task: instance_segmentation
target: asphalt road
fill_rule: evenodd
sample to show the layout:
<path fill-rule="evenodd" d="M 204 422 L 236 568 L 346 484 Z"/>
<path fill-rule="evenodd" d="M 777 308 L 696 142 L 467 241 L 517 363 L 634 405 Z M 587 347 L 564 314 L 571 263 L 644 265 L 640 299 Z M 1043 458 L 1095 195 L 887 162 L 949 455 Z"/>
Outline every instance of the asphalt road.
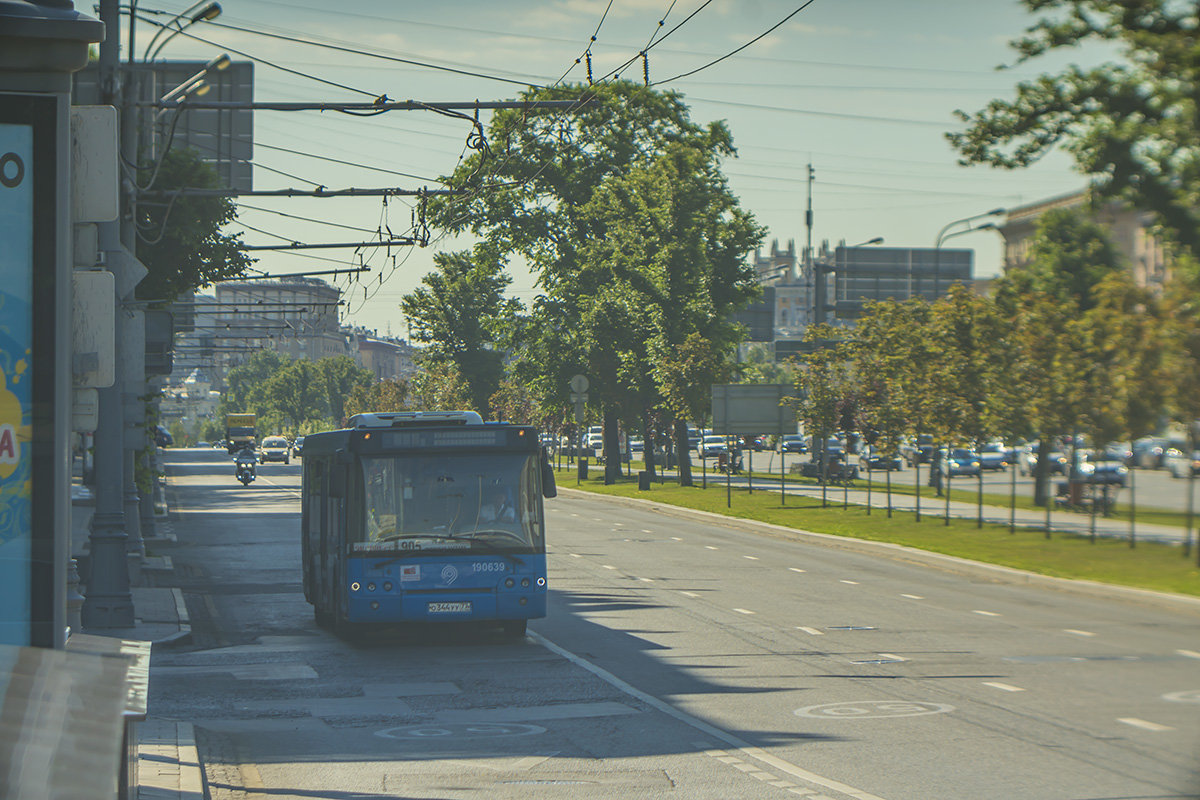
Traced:
<path fill-rule="evenodd" d="M 192 611 L 194 645 L 154 653 L 150 714 L 194 722 L 211 798 L 629 798 L 987 799 L 1200 798 L 1200 616 L 1042 588 L 1000 584 L 907 563 L 571 495 L 547 501 L 552 608 L 521 643 L 475 629 L 381 635 L 368 643 L 347 643 L 316 627 L 300 592 L 298 465 L 263 465 L 257 483 L 243 489 L 222 452 L 167 450 L 174 576 Z"/>

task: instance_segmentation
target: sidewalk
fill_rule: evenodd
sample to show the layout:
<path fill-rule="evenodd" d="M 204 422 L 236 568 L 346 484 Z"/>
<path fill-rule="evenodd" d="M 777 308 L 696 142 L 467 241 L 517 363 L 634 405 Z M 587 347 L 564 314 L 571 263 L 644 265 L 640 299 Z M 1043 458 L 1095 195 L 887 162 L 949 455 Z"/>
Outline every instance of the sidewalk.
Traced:
<path fill-rule="evenodd" d="M 146 719 L 136 724 L 132 758 L 130 800 L 204 800 L 203 775 L 196 748 L 193 728 L 190 723 L 154 718 L 152 705 Z M 148 556 L 131 566 L 130 590 L 134 606 L 135 624 L 132 628 L 83 630 L 86 634 L 151 643 L 151 676 L 153 672 L 153 654 L 164 648 L 189 642 L 191 638 L 190 620 L 181 589 L 155 585 L 169 582 L 173 567 L 170 556 L 155 554 L 156 545 L 175 542 L 175 536 L 170 533 L 166 515 L 156 518 L 157 535 L 145 538 Z M 94 498 L 87 488 L 77 484 L 72 487 L 72 522 L 71 549 L 73 558 L 86 559 Z"/>
<path fill-rule="evenodd" d="M 1047 526 L 1045 509 L 1034 510 L 1017 508 L 1013 514 L 1009 508 L 985 504 L 982 508 L 983 522 L 1008 526 L 1012 518 L 1017 527 L 1043 530 Z M 1093 521 L 1089 514 L 1055 508 L 1050 512 L 1050 531 L 1086 536 L 1091 534 Z M 1179 545 L 1184 542 L 1185 528 L 1150 523 L 1136 522 L 1133 533 L 1137 541 L 1148 541 Z M 839 506 L 845 504 L 868 506 L 868 492 L 861 488 L 846 489 L 831 485 L 826 487 L 825 494 L 828 505 Z M 1106 518 L 1097 513 L 1094 521 L 1096 537 L 1129 539 L 1132 527 L 1128 521 Z M 784 484 L 787 496 L 821 500 L 822 486 L 789 481 Z M 945 518 L 947 508 L 945 498 L 921 496 L 920 510 L 923 517 Z M 948 505 L 951 518 L 975 520 L 980 515 L 977 503 L 955 500 Z M 872 509 L 885 510 L 888 502 L 884 476 L 876 472 L 869 503 Z M 892 492 L 891 505 L 894 511 L 914 512 L 916 505 L 915 495 Z M 780 481 L 755 477 L 753 490 L 780 494 Z M 708 490 L 725 490 L 727 477 L 722 473 L 708 473 Z M 907 481 L 893 479 L 893 488 L 912 489 L 911 473 L 903 473 Z M 734 475 L 730 481 L 733 488 L 745 489 L 748 481 L 744 475 Z M 672 470 L 662 473 L 668 481 L 677 479 L 677 472 Z M 696 486 L 702 485 L 702 475 L 694 469 L 693 480 Z M 954 481 L 954 492 L 962 491 L 963 481 Z M 571 489 L 573 483 L 567 480 L 564 485 Z M 1193 543 L 1197 533 L 1193 530 Z"/>

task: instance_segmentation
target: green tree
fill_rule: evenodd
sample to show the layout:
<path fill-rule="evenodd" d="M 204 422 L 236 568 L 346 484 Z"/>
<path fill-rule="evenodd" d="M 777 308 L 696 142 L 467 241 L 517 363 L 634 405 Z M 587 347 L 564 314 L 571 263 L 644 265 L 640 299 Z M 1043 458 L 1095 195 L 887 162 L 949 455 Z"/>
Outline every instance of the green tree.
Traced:
<path fill-rule="evenodd" d="M 267 412 L 268 404 L 265 388 L 271 377 L 288 363 L 287 358 L 273 350 L 260 350 L 252 355 L 249 360 L 230 369 L 226 376 L 226 389 L 220 404 L 220 414 L 252 411 L 261 416 Z"/>
<path fill-rule="evenodd" d="M 412 326 L 412 339 L 429 346 L 427 357 L 450 361 L 467 386 L 470 407 L 485 415 L 489 413 L 490 399 L 499 387 L 503 369 L 502 345 L 505 329 L 520 310 L 517 301 L 504 298 L 504 290 L 512 280 L 504 271 L 503 260 L 495 247 L 482 242 L 469 252 L 439 253 L 434 256 L 436 271 L 424 276 L 423 285 L 402 298 L 401 308 Z"/>
<path fill-rule="evenodd" d="M 405 379 L 390 379 L 374 383 L 361 383 L 354 386 L 344 404 L 343 412 L 347 418 L 359 413 L 409 411 L 409 385 Z"/>
<path fill-rule="evenodd" d="M 409 382 L 408 402 L 412 410 L 425 411 L 470 410 L 471 399 L 469 387 L 453 362 L 422 354 L 416 358 L 418 370 Z"/>
<path fill-rule="evenodd" d="M 242 274 L 254 261 L 241 250 L 240 234 L 227 235 L 220 232 L 221 227 L 236 219 L 236 207 L 230 199 L 222 197 L 186 197 L 171 193 L 180 188 L 217 189 L 221 184 L 216 171 L 201 159 L 197 151 L 190 148 L 174 148 L 166 152 L 148 190 L 164 193 L 153 201 L 143 202 L 138 205 L 138 258 L 149 272 L 137 286 L 136 292 L 138 299 L 172 301 L 178 296 L 218 281 Z"/>
<path fill-rule="evenodd" d="M 958 113 L 967 130 L 948 134 L 949 141 L 962 155 L 962 163 L 984 163 L 1010 169 L 1028 166 L 1056 147 L 1063 147 L 1105 196 L 1122 196 L 1136 207 L 1153 212 L 1168 234 L 1193 255 L 1200 255 L 1200 131 L 1196 109 L 1196 88 L 1200 83 L 1200 60 L 1195 59 L 1196 5 L 1165 0 L 1022 0 L 1024 7 L 1041 17 L 1012 45 L 1022 62 L 1092 41 L 1116 48 L 1121 59 L 1088 70 L 1072 65 L 1057 73 L 1018 84 L 1014 100 L 994 100 L 975 114 Z"/>
<path fill-rule="evenodd" d="M 357 389 L 371 386 L 375 381 L 371 371 L 358 366 L 350 356 L 338 356 L 319 360 L 316 365 L 320 385 L 324 392 L 325 396 L 322 406 L 328 410 L 328 415 L 339 424 L 346 417 L 345 404 Z"/>
<path fill-rule="evenodd" d="M 725 340 L 718 326 L 757 289 L 743 257 L 762 236 L 747 214 L 739 210 L 719 171 L 719 159 L 733 154 L 730 132 L 722 122 L 703 127 L 692 122 L 679 95 L 621 82 L 589 87 L 576 85 L 530 90 L 524 100 L 565 100 L 587 95 L 588 102 L 569 112 L 521 109 L 497 112 L 488 130 L 488 147 L 464 161 L 449 182 L 465 191 L 433 203 L 431 220 L 455 232 L 471 229 L 508 257 L 520 255 L 537 276 L 546 300 L 535 304 L 530 331 L 542 341 L 525 348 L 519 373 L 527 374 L 544 364 L 540 392 L 565 401 L 566 379 L 577 371 L 594 379 L 594 401 L 606 415 L 606 451 L 615 449 L 615 414 L 640 405 L 646 411 L 647 344 L 656 333 L 670 350 L 694 331 L 719 344 Z"/>
<path fill-rule="evenodd" d="M 303 359 L 287 363 L 279 369 L 268 379 L 264 388 L 264 395 L 269 405 L 269 412 L 276 412 L 293 431 L 310 421 L 329 417 L 328 398 L 321 377 L 321 369 L 313 362 Z"/>
<path fill-rule="evenodd" d="M 700 423 L 707 419 L 711 407 L 712 385 L 728 381 L 733 372 L 733 365 L 722 348 L 694 331 L 680 345 L 669 345 L 661 340 L 655 343 L 654 354 L 656 365 L 653 371 L 654 378 L 662 393 L 663 403 L 675 419 L 674 428 L 675 446 L 680 458 L 679 472 L 681 485 L 693 485 L 687 436 L 687 420 L 693 420 Z"/>
<path fill-rule="evenodd" d="M 1095 306 L 1094 292 L 1103 280 L 1110 275 L 1125 272 L 1122 255 L 1112 241 L 1106 229 L 1084 217 L 1079 211 L 1072 209 L 1052 209 L 1038 218 L 1026 265 L 1009 270 L 1001 281 L 1003 293 L 1024 293 L 1035 291 L 1073 301 L 1083 313 Z"/>

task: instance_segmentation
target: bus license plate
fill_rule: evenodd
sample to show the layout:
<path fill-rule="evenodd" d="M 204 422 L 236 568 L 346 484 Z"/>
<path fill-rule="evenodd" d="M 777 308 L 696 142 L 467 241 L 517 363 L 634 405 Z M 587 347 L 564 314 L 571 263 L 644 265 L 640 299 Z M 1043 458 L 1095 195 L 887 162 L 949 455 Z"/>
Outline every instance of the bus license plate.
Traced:
<path fill-rule="evenodd" d="M 464 602 L 428 602 L 428 613 L 470 613 L 472 610 L 472 605 L 469 600 Z"/>

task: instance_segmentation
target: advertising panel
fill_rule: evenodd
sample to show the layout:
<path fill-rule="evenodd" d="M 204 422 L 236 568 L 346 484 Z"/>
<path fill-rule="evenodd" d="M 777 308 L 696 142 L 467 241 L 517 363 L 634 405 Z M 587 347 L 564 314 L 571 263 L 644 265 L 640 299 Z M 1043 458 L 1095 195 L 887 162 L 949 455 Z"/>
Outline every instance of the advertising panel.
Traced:
<path fill-rule="evenodd" d="M 33 126 L 28 124 L 0 124 L 0 305 L 0 643 L 29 644 L 31 535 L 32 527 L 32 457 L 31 449 L 32 403 L 32 375 L 30 371 L 32 351 L 33 199 Z"/>
<path fill-rule="evenodd" d="M 0 94 L 0 644 L 52 646 L 54 639 L 54 532 L 55 528 L 53 442 L 56 253 L 55 230 L 57 100 L 49 95 Z"/>

